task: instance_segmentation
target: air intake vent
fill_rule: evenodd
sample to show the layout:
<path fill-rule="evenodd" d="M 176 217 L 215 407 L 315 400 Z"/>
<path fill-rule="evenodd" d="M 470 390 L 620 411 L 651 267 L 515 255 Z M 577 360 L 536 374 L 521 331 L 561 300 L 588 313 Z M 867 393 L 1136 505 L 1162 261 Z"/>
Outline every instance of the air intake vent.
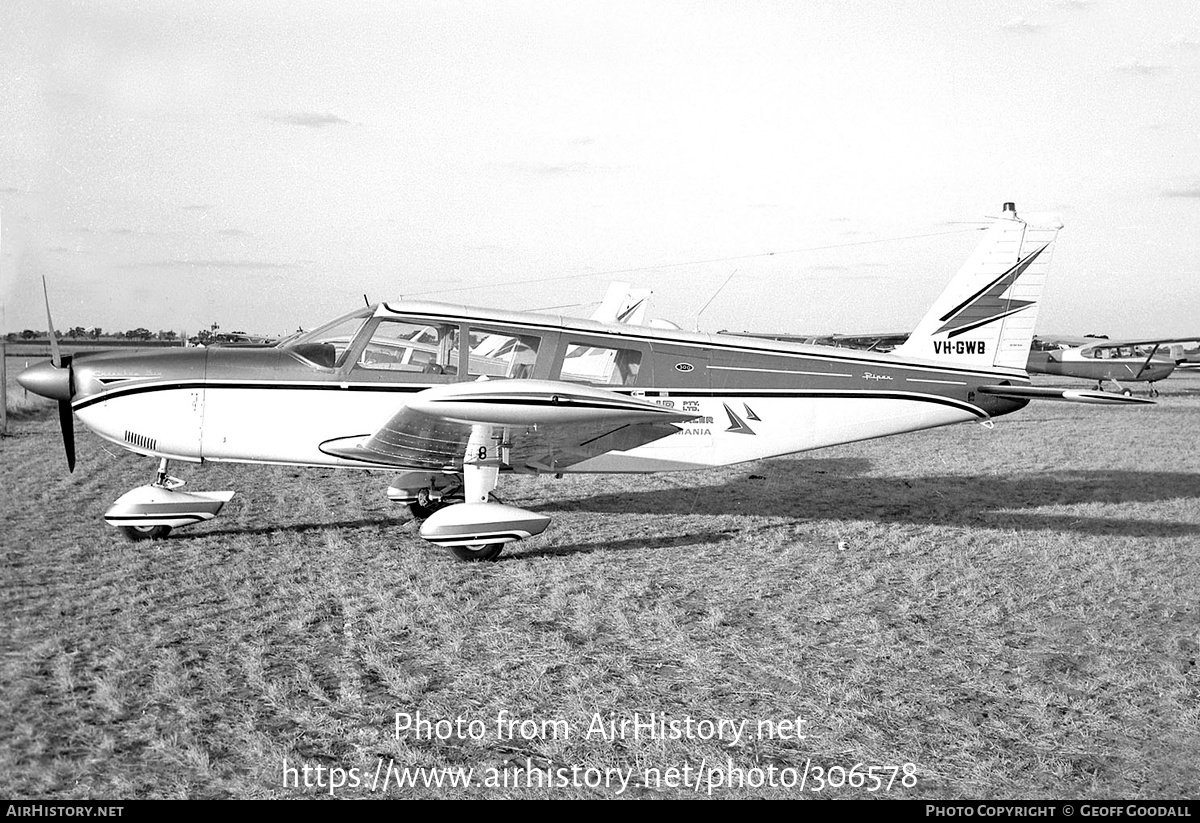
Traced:
<path fill-rule="evenodd" d="M 126 442 L 138 448 L 150 451 L 156 450 L 157 440 L 152 438 L 126 430 L 124 436 Z"/>

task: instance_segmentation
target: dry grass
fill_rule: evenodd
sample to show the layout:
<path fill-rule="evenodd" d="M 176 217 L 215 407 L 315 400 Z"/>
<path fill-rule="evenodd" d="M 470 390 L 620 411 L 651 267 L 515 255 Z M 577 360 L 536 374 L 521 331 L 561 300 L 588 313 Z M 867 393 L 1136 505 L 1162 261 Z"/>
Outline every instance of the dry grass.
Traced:
<path fill-rule="evenodd" d="M 500 490 L 507 501 L 554 515 L 548 534 L 509 549 L 501 563 L 463 565 L 418 538 L 403 511 L 386 502 L 387 475 L 239 466 L 176 467 L 194 489 L 238 489 L 222 517 L 151 544 L 129 544 L 99 519 L 112 498 L 152 477 L 153 461 L 112 453 L 81 429 L 77 471 L 67 475 L 53 415 L 24 415 L 0 446 L 3 541 L 0 797 L 296 797 L 321 791 L 283 786 L 283 763 L 374 771 L 377 765 L 492 767 L 520 765 L 635 768 L 734 763 L 745 768 L 916 764 L 916 788 L 894 784 L 889 796 L 932 798 L 1184 798 L 1197 796 L 1195 763 L 1200 761 L 1200 610 L 1196 595 L 1200 572 L 1200 379 L 1172 377 L 1155 408 L 1122 410 L 1042 403 L 998 422 L 994 432 L 966 425 L 697 474 L 512 479 Z M 737 748 L 703 740 L 583 739 L 592 714 L 655 712 L 673 719 L 804 720 L 804 741 L 765 740 L 749 732 Z M 464 717 L 488 722 L 486 735 L 433 740 L 394 736 L 394 714 L 419 710 L 428 719 Z M 610 797 L 606 788 L 394 788 L 374 796 L 481 797 Z M 493 721 L 502 710 L 515 718 L 568 721 L 571 739 L 497 739 Z M 799 797 L 798 788 L 719 789 L 714 797 Z M 642 785 L 637 777 L 623 796 L 690 797 L 694 790 Z M 814 796 L 867 796 L 867 790 L 843 787 Z M 339 796 L 373 796 L 367 788 L 346 786 Z"/>

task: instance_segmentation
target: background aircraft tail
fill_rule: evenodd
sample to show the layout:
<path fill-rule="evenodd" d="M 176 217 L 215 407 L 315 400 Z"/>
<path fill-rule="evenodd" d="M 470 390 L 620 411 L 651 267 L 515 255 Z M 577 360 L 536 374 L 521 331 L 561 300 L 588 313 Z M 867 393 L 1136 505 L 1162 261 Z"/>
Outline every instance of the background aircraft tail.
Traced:
<path fill-rule="evenodd" d="M 652 291 L 648 289 L 633 289 L 628 282 L 614 281 L 610 285 L 602 302 L 590 318 L 595 321 L 607 323 L 621 323 L 631 325 L 643 325 L 649 301 Z"/>
<path fill-rule="evenodd" d="M 1028 223 L 1017 216 L 1014 204 L 1005 202 L 1002 215 L 988 228 L 982 241 L 904 344 L 894 351 L 899 355 L 974 368 L 1025 370 L 1040 300 L 1056 236 L 1062 225 L 1056 218 L 1044 226 Z"/>

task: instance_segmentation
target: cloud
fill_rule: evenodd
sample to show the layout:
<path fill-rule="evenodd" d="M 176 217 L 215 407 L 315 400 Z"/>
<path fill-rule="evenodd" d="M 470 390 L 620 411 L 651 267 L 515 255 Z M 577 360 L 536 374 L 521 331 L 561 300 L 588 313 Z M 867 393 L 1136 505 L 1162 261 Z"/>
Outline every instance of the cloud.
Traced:
<path fill-rule="evenodd" d="M 1113 68 L 1121 72 L 1139 76 L 1152 76 L 1160 74 L 1168 70 L 1167 66 L 1159 64 L 1145 63 L 1136 59 L 1130 59 L 1118 64 Z"/>
<path fill-rule="evenodd" d="M 345 120 L 333 114 L 313 112 L 286 112 L 282 113 L 275 113 L 266 115 L 267 119 L 277 123 L 319 129 L 333 125 L 349 125 L 350 121 Z"/>
<path fill-rule="evenodd" d="M 1176 36 L 1167 42 L 1168 47 L 1189 50 L 1196 50 L 1200 49 L 1200 38 L 1183 36 Z"/>
<path fill-rule="evenodd" d="M 157 232 L 149 231 L 141 229 L 135 229 L 127 227 L 117 227 L 110 230 L 110 235 L 123 236 L 136 236 L 155 237 L 162 236 Z"/>
<path fill-rule="evenodd" d="M 534 161 L 513 161 L 502 166 L 524 174 L 529 174 L 546 177 L 554 177 L 590 174 L 619 170 L 620 166 L 615 166 L 582 161 L 542 162 Z"/>
<path fill-rule="evenodd" d="M 1028 33 L 1036 32 L 1045 27 L 1045 24 L 1030 20 L 1024 17 L 1018 17 L 1000 25 L 1000 28 L 1009 31 Z"/>
<path fill-rule="evenodd" d="M 225 260 L 215 259 L 186 260 L 181 259 L 167 259 L 142 263 L 125 264 L 117 267 L 124 270 L 138 270 L 164 268 L 236 269 L 252 269 L 275 270 L 296 268 L 295 264 L 266 261 Z"/>
<path fill-rule="evenodd" d="M 1162 192 L 1162 197 L 1189 199 L 1200 199 L 1200 181 L 1173 185 Z"/>
<path fill-rule="evenodd" d="M 594 168 L 587 162 L 577 161 L 562 163 L 528 163 L 516 164 L 518 168 L 538 174 L 548 176 L 555 176 L 585 173 Z"/>

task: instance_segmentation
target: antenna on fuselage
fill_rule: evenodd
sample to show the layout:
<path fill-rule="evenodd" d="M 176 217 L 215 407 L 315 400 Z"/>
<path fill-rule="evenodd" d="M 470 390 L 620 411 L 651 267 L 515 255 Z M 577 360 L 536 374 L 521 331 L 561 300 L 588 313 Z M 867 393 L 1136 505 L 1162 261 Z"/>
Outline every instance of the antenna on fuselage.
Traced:
<path fill-rule="evenodd" d="M 367 307 L 371 305 L 368 298 L 366 293 L 363 293 L 364 302 Z"/>
<path fill-rule="evenodd" d="M 739 270 L 735 268 L 722 284 L 704 305 L 697 314 L 694 322 L 695 330 L 699 332 L 699 321 L 700 317 L 703 313 L 716 298 L 736 273 Z"/>

